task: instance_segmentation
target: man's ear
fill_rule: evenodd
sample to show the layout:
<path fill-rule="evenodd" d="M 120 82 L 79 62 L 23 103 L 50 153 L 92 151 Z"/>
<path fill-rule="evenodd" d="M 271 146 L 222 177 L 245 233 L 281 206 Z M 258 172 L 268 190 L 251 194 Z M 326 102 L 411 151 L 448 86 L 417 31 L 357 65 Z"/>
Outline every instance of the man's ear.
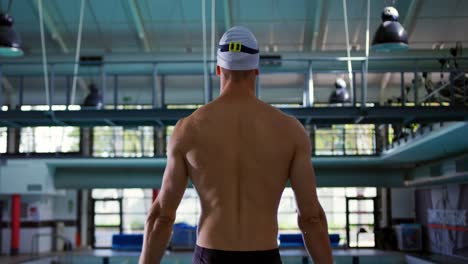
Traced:
<path fill-rule="evenodd" d="M 220 66 L 217 65 L 216 68 L 216 75 L 219 76 L 221 75 L 221 71 Z"/>

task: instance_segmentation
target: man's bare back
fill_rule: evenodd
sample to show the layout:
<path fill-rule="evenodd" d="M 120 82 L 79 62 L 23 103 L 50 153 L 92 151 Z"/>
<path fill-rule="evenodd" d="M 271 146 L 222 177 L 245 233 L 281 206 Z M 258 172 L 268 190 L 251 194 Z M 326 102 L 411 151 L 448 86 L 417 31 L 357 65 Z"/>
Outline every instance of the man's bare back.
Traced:
<path fill-rule="evenodd" d="M 145 227 L 145 235 L 140 263 L 157 263 L 161 260 L 170 237 L 178 206 L 190 178 L 200 197 L 202 212 L 198 228 L 197 245 L 192 261 L 197 263 L 281 263 L 277 241 L 278 230 L 277 211 L 282 193 L 289 179 L 298 207 L 298 223 L 306 246 L 315 263 L 333 263 L 328 235 L 326 217 L 317 199 L 315 177 L 310 158 L 311 152 L 310 140 L 301 124 L 297 120 L 262 102 L 255 97 L 255 84 L 258 73 L 258 45 L 252 33 L 245 28 L 234 27 L 223 35 L 218 52 L 217 74 L 221 77 L 221 94 L 219 98 L 196 111 L 190 116 L 178 122 L 168 146 L 168 159 L 161 190 L 150 211 Z M 228 68 L 246 68 L 244 70 Z M 229 69 L 221 68 L 220 64 Z M 246 43 L 251 46 L 242 46 Z"/>
<path fill-rule="evenodd" d="M 294 154 L 294 137 L 296 121 L 270 106 L 253 97 L 248 98 L 234 95 L 222 97 L 203 107 L 181 123 L 181 137 L 188 137 L 183 142 L 191 142 L 185 146 L 188 173 L 200 197 L 202 208 L 197 245 L 207 248 L 240 251 L 277 249 L 277 211 L 281 195 L 288 180 L 290 164 Z"/>

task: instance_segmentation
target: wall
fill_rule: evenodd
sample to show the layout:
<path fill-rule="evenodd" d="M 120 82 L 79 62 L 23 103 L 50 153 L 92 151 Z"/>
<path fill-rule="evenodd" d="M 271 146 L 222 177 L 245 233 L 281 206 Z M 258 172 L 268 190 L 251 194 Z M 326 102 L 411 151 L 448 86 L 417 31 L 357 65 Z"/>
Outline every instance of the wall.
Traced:
<path fill-rule="evenodd" d="M 415 217 L 415 208 L 414 189 L 410 188 L 391 188 L 391 205 L 392 219 L 392 223 L 413 222 Z"/>
<path fill-rule="evenodd" d="M 75 246 L 76 220 L 76 205 L 76 190 L 64 191 L 63 195 L 21 195 L 22 210 L 21 214 L 20 247 L 19 252 L 25 254 L 29 254 L 33 252 L 47 252 L 52 250 L 56 242 L 53 238 L 47 235 L 58 233 L 64 236 L 71 241 L 73 246 Z M 1 254 L 9 254 L 10 250 L 10 245 L 11 231 L 9 227 L 11 218 L 10 215 L 10 201 L 11 197 L 7 195 L 1 195 L 0 200 L 3 204 L 1 231 Z M 38 234 L 46 234 L 38 238 L 37 248 L 32 245 L 32 238 Z M 57 230 L 57 224 L 62 221 L 65 225 L 62 230 Z"/>

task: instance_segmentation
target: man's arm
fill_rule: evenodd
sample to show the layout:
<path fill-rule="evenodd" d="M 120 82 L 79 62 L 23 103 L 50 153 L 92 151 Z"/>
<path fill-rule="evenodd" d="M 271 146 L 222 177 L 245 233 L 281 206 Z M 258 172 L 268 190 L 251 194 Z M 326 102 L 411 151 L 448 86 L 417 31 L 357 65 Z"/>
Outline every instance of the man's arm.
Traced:
<path fill-rule="evenodd" d="M 308 251 L 313 259 L 314 263 L 323 264 L 333 263 L 331 248 L 329 240 L 327 222 L 325 214 L 318 200 L 316 189 L 316 181 L 314 171 L 311 162 L 311 147 L 310 140 L 301 124 L 297 123 L 297 142 L 293 159 L 290 170 L 290 182 L 295 195 L 298 208 L 298 224 L 303 236 L 304 241 Z"/>
<path fill-rule="evenodd" d="M 168 156 L 166 169 L 163 177 L 162 188 L 157 198 L 153 204 L 149 212 L 146 223 L 142 252 L 139 260 L 140 264 L 155 263 L 160 263 L 170 238 L 176 215 L 176 211 L 182 198 L 188 182 L 188 176 L 184 157 L 179 148 L 180 143 L 178 127 L 177 125 L 171 138 L 168 149 Z"/>

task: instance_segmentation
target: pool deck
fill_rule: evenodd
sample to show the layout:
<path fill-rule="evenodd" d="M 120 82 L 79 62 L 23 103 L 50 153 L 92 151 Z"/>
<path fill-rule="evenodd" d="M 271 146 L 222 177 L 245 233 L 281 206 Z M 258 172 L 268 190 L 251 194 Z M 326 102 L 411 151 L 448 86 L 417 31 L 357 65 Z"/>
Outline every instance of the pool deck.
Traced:
<path fill-rule="evenodd" d="M 424 260 L 427 262 L 417 262 L 420 263 L 452 263 L 456 264 L 467 263 L 461 260 L 450 257 L 438 255 L 418 255 L 405 252 L 379 250 L 375 249 L 333 249 L 333 255 L 335 259 L 346 257 L 358 256 L 359 257 L 373 257 L 377 256 L 386 257 L 396 257 L 408 260 L 406 256 L 410 256 L 416 257 L 420 260 Z M 0 256 L 0 263 L 4 264 L 8 263 L 15 264 L 46 258 L 58 256 L 79 256 L 112 257 L 124 256 L 129 257 L 138 257 L 141 252 L 122 251 L 118 251 L 103 249 L 95 250 L 83 248 L 75 250 L 72 252 L 53 252 L 40 254 L 39 256 L 33 256 L 29 254 L 25 255 L 20 255 L 12 257 L 8 256 Z M 280 252 L 281 256 L 286 257 L 308 257 L 307 251 L 303 249 L 281 249 Z M 192 256 L 192 251 L 167 251 L 165 255 L 169 256 L 173 255 L 182 256 Z"/>
<path fill-rule="evenodd" d="M 103 249 L 94 250 L 86 249 L 78 249 L 71 252 L 53 252 L 40 254 L 39 256 L 33 256 L 29 254 L 14 256 L 0 256 L 0 264 L 9 263 L 13 264 L 50 257 L 59 256 L 64 256 L 71 254 L 74 256 L 89 256 L 104 257 L 127 256 L 133 256 L 138 257 L 141 252 L 122 251 L 118 251 Z M 334 257 L 347 256 L 402 256 L 405 254 L 401 252 L 369 249 L 337 249 L 333 251 Z M 296 257 L 301 256 L 308 257 L 307 251 L 303 249 L 281 249 L 280 254 L 285 257 L 292 256 Z M 167 251 L 165 255 L 176 255 L 180 256 L 185 255 L 192 255 L 192 251 Z"/>

